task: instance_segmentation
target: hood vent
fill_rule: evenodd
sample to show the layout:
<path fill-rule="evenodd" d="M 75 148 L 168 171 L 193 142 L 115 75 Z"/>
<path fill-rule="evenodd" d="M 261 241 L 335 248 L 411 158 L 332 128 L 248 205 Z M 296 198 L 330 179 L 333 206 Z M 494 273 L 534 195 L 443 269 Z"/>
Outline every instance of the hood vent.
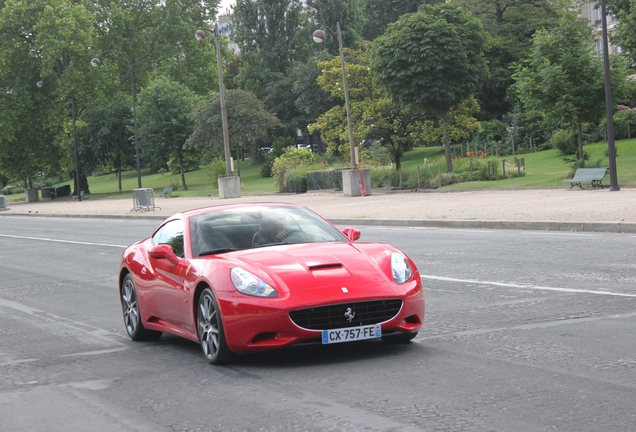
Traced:
<path fill-rule="evenodd" d="M 332 264 L 322 264 L 309 266 L 309 270 L 312 271 L 323 270 L 340 269 L 343 267 L 341 263 L 334 263 Z"/>

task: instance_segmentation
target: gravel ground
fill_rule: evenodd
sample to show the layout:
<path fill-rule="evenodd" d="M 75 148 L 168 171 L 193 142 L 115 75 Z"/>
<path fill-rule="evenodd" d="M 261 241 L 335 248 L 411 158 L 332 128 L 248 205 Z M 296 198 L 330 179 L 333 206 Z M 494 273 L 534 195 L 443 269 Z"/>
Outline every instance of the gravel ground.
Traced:
<path fill-rule="evenodd" d="M 405 221 L 512 221 L 636 223 L 636 188 L 623 188 L 619 191 L 610 192 L 606 189 L 583 190 L 563 188 L 550 189 L 466 191 L 458 192 L 400 192 L 374 191 L 372 195 L 365 197 L 346 197 L 340 192 L 328 192 L 297 194 L 254 195 L 222 200 L 217 197 L 179 197 L 177 191 L 174 198 L 160 198 L 156 196 L 154 200 L 156 208 L 152 211 L 132 211 L 133 203 L 131 195 L 115 199 L 95 199 L 88 196 L 81 202 L 69 199 L 44 200 L 30 203 L 8 203 L 9 211 L 0 211 L 0 215 L 57 215 L 154 216 L 160 217 L 193 208 L 242 202 L 288 202 L 307 206 L 328 219 L 382 220 Z"/>

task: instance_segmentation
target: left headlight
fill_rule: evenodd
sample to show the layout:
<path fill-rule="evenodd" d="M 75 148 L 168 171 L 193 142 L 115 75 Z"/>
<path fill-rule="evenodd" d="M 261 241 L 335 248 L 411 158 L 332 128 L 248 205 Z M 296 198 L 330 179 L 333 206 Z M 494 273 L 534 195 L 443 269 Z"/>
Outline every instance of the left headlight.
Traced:
<path fill-rule="evenodd" d="M 233 268 L 231 271 L 231 279 L 233 284 L 238 291 L 244 294 L 259 297 L 277 297 L 279 294 L 275 289 L 261 279 L 246 271 L 240 268 Z"/>
<path fill-rule="evenodd" d="M 396 283 L 401 284 L 405 283 L 411 279 L 413 273 L 412 269 L 405 256 L 399 253 L 393 252 L 391 255 L 391 267 L 392 275 L 393 279 Z"/>

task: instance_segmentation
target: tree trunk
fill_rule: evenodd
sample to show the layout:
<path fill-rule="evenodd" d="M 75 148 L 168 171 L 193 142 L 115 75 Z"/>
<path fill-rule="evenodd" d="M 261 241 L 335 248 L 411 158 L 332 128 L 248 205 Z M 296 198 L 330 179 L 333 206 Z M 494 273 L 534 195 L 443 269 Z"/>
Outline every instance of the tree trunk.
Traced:
<path fill-rule="evenodd" d="M 577 123 L 578 143 L 578 158 L 581 162 L 583 159 L 583 144 L 582 125 L 582 121 L 580 115 L 577 119 Z"/>
<path fill-rule="evenodd" d="M 122 157 L 121 153 L 120 153 L 117 170 L 118 184 L 118 188 L 120 195 L 122 192 Z"/>
<path fill-rule="evenodd" d="M 179 163 L 181 178 L 183 189 L 184 190 L 188 190 L 185 178 L 185 174 L 183 160 L 183 156 L 180 152 L 179 157 Z"/>
<path fill-rule="evenodd" d="M 237 154 L 236 162 L 237 174 L 239 178 L 241 176 L 240 165 L 240 150 L 238 144 L 236 146 L 236 156 Z"/>
<path fill-rule="evenodd" d="M 83 193 L 89 196 L 90 192 L 87 176 L 83 173 L 80 173 L 79 181 L 80 185 L 80 190 L 85 192 Z M 74 177 L 73 186 L 74 190 L 72 194 L 72 195 L 77 196 L 78 191 L 76 190 L 77 186 L 77 182 L 75 178 L 76 172 L 74 172 Z"/>
<path fill-rule="evenodd" d="M 444 144 L 446 160 L 446 168 L 448 173 L 451 173 L 453 170 L 451 154 L 450 142 L 449 129 L 448 117 L 448 113 L 444 113 L 442 117 L 443 119 L 443 126 Z"/>

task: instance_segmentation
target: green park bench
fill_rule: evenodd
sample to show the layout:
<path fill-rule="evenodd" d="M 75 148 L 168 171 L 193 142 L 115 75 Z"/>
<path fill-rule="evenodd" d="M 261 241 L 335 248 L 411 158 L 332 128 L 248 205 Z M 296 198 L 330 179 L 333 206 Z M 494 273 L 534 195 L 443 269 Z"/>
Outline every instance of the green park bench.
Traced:
<path fill-rule="evenodd" d="M 163 191 L 159 196 L 162 197 L 166 198 L 168 197 L 172 197 L 173 186 L 167 186 L 169 187 L 165 187 Z"/>
<path fill-rule="evenodd" d="M 578 186 L 583 190 L 582 183 L 590 183 L 590 191 L 595 186 L 599 186 L 602 188 L 604 187 L 601 182 L 605 176 L 608 168 L 578 168 L 575 173 L 574 177 L 571 179 L 562 180 L 566 182 L 570 183 L 570 189 L 574 186 Z"/>

